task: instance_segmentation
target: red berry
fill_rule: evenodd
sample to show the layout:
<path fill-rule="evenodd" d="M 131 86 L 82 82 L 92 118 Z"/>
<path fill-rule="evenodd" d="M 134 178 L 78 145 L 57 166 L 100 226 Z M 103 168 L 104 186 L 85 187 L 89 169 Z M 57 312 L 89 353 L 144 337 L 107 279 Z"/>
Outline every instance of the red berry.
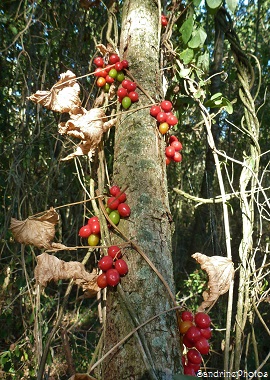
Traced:
<path fill-rule="evenodd" d="M 184 368 L 184 374 L 187 375 L 196 376 L 196 374 L 195 370 L 191 367 L 187 365 L 185 365 Z"/>
<path fill-rule="evenodd" d="M 97 278 L 97 285 L 102 289 L 108 286 L 107 285 L 106 273 L 101 273 Z"/>
<path fill-rule="evenodd" d="M 175 135 L 171 135 L 173 136 L 170 136 L 169 143 L 172 144 L 172 142 L 177 141 L 178 141 L 178 139 Z"/>
<path fill-rule="evenodd" d="M 121 194 L 120 190 L 116 195 L 116 197 L 119 201 L 121 203 L 125 202 L 127 198 L 126 195 L 126 193 L 122 192 Z"/>
<path fill-rule="evenodd" d="M 108 255 L 112 257 L 114 259 L 120 259 L 122 257 L 121 250 L 119 247 L 114 245 L 115 246 L 110 246 L 108 249 Z"/>
<path fill-rule="evenodd" d="M 120 62 L 116 62 L 115 64 L 115 68 L 117 71 L 121 71 L 123 68 L 123 64 Z"/>
<path fill-rule="evenodd" d="M 92 231 L 91 233 L 91 228 L 88 224 L 80 228 L 79 232 L 79 236 L 83 238 L 87 238 L 91 235 Z"/>
<path fill-rule="evenodd" d="M 190 349 L 189 351 L 188 349 L 187 357 L 190 362 L 194 364 L 200 364 L 202 360 L 202 356 L 201 356 L 200 352 L 199 352 L 195 349 Z"/>
<path fill-rule="evenodd" d="M 201 334 L 204 338 L 209 339 L 212 337 L 212 331 L 210 327 L 206 327 L 208 328 L 200 329 L 201 333 Z"/>
<path fill-rule="evenodd" d="M 94 223 L 99 222 L 99 218 L 96 216 L 91 217 L 88 221 L 88 223 L 90 226 Z"/>
<path fill-rule="evenodd" d="M 117 54 L 113 54 L 111 55 L 110 55 L 109 59 L 109 63 L 111 64 L 115 64 L 115 63 L 120 61 L 120 59 L 118 55 Z"/>
<path fill-rule="evenodd" d="M 165 26 L 163 27 L 167 26 L 168 22 L 167 17 L 163 15 L 161 17 L 161 22 L 162 26 Z"/>
<path fill-rule="evenodd" d="M 207 339 L 203 337 L 200 338 L 200 339 L 195 342 L 195 346 L 199 352 L 203 355 L 207 355 L 209 353 L 209 349 L 210 349 L 209 343 Z"/>
<path fill-rule="evenodd" d="M 151 107 L 150 110 L 150 115 L 154 117 L 155 117 L 161 112 L 161 108 L 158 106 L 155 105 Z"/>
<path fill-rule="evenodd" d="M 171 161 L 171 159 L 170 158 L 166 156 L 165 161 L 166 165 L 169 165 Z"/>
<path fill-rule="evenodd" d="M 197 341 L 201 338 L 201 333 L 199 328 L 195 326 L 191 326 L 188 330 L 185 335 L 188 340 L 193 343 Z"/>
<path fill-rule="evenodd" d="M 117 96 L 122 99 L 126 96 L 128 95 L 128 93 L 127 89 L 126 89 L 122 87 L 118 89 L 117 92 Z"/>
<path fill-rule="evenodd" d="M 100 67 L 97 67 L 95 70 L 94 75 L 97 77 L 102 77 L 106 78 L 107 74 L 106 70 Z"/>
<path fill-rule="evenodd" d="M 93 62 L 97 67 L 103 67 L 104 65 L 104 61 L 102 57 L 96 57 Z"/>
<path fill-rule="evenodd" d="M 173 155 L 173 160 L 176 162 L 181 162 L 182 160 L 182 156 L 179 152 L 175 152 L 174 157 Z"/>
<path fill-rule="evenodd" d="M 137 84 L 134 82 L 129 81 L 126 85 L 128 87 L 126 87 L 129 92 L 135 91 L 137 87 Z"/>
<path fill-rule="evenodd" d="M 185 334 L 183 337 L 183 344 L 188 348 L 192 348 L 194 345 L 194 343 L 189 340 L 186 336 Z"/>
<path fill-rule="evenodd" d="M 175 150 L 174 147 L 170 146 L 168 146 L 167 148 L 166 146 L 165 152 L 166 156 L 170 158 L 173 158 L 175 154 Z"/>
<path fill-rule="evenodd" d="M 157 116 L 156 117 L 157 121 L 160 123 L 167 122 L 167 116 L 165 112 L 159 112 Z"/>
<path fill-rule="evenodd" d="M 121 62 L 123 66 L 123 70 L 124 69 L 128 68 L 129 64 L 127 60 L 122 60 Z"/>
<path fill-rule="evenodd" d="M 95 222 L 92 222 L 90 226 L 91 228 L 91 233 L 94 234 L 99 234 L 100 232 L 100 225 L 99 221 Z"/>
<path fill-rule="evenodd" d="M 115 185 L 111 187 L 109 191 L 112 196 L 116 196 L 120 191 L 120 188 L 117 186 Z"/>
<path fill-rule="evenodd" d="M 107 202 L 107 206 L 112 210 L 116 210 L 118 207 L 120 202 L 119 201 L 116 197 L 113 196 L 109 198 Z"/>
<path fill-rule="evenodd" d="M 120 276 L 117 270 L 113 268 L 111 269 L 109 269 L 106 273 L 107 284 L 110 286 L 116 286 L 120 281 Z"/>
<path fill-rule="evenodd" d="M 115 268 L 118 272 L 121 275 L 119 276 L 123 276 L 127 274 L 128 272 L 128 266 L 124 259 L 120 259 L 115 262 Z"/>
<path fill-rule="evenodd" d="M 172 108 L 172 103 L 169 101 L 165 100 L 163 101 L 162 101 L 160 105 L 163 111 L 168 112 L 170 112 Z"/>
<path fill-rule="evenodd" d="M 175 149 L 175 151 L 180 151 L 182 150 L 182 146 L 181 142 L 177 140 L 178 141 L 175 141 L 171 142 L 171 147 L 172 145 Z"/>
<path fill-rule="evenodd" d="M 178 120 L 176 116 L 174 115 L 167 115 L 167 121 L 169 125 L 173 126 L 177 124 L 178 122 Z"/>
<path fill-rule="evenodd" d="M 201 362 L 200 364 L 196 364 L 189 361 L 188 361 L 186 365 L 191 368 L 193 368 L 196 373 L 200 368 L 200 366 Z"/>
<path fill-rule="evenodd" d="M 181 314 L 181 319 L 184 321 L 193 321 L 193 316 L 192 312 L 191 312 L 187 310 L 185 312 L 184 310 Z"/>
<path fill-rule="evenodd" d="M 130 207 L 125 203 L 120 203 L 117 208 L 119 213 L 121 217 L 129 217 L 131 212 Z"/>
<path fill-rule="evenodd" d="M 106 81 L 106 83 L 111 84 L 114 82 L 114 78 L 113 78 L 108 75 L 106 75 L 106 79 L 105 77 Z"/>
<path fill-rule="evenodd" d="M 199 313 L 195 314 L 195 324 L 200 328 L 205 328 L 210 327 L 211 323 L 211 319 L 210 319 L 209 315 L 203 312 L 197 312 Z"/>
<path fill-rule="evenodd" d="M 129 84 L 130 82 L 131 84 L 131 81 L 127 79 L 124 79 L 122 82 L 122 87 L 127 89 Z"/>
<path fill-rule="evenodd" d="M 110 256 L 104 256 L 99 260 L 98 265 L 99 269 L 102 269 L 100 270 L 106 271 L 112 268 L 113 266 L 113 258 Z"/>
<path fill-rule="evenodd" d="M 132 91 L 128 93 L 128 95 L 132 102 L 137 102 L 139 98 L 139 96 L 137 92 L 136 91 Z"/>

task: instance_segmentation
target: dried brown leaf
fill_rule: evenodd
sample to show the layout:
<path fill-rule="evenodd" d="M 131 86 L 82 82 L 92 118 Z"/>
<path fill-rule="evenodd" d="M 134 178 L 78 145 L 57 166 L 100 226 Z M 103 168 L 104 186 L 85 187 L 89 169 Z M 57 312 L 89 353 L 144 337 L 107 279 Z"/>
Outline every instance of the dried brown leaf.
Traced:
<path fill-rule="evenodd" d="M 96 270 L 91 273 L 86 271 L 84 266 L 82 263 L 75 261 L 66 262 L 57 258 L 58 257 L 50 255 L 45 252 L 38 256 L 37 257 L 37 265 L 35 269 L 35 278 L 37 282 L 41 285 L 45 287 L 49 281 L 53 281 L 73 279 L 76 284 L 81 287 L 84 291 L 86 290 L 92 293 L 94 297 L 99 290 L 100 290 L 96 283 L 97 275 Z"/>
<path fill-rule="evenodd" d="M 22 244 L 26 244 L 33 245 L 40 249 L 44 248 L 48 249 L 52 247 L 52 241 L 55 235 L 55 224 L 57 224 L 59 217 L 56 211 L 52 208 L 46 212 L 42 215 L 38 217 L 29 217 L 22 221 L 18 220 L 14 218 L 11 218 L 10 228 L 13 234 L 15 240 Z"/>
<path fill-rule="evenodd" d="M 114 125 L 115 125 L 116 119 L 108 121 L 106 116 L 104 110 L 100 108 L 92 108 L 91 110 L 87 111 L 83 109 L 83 114 L 74 116 L 69 120 L 65 123 L 60 123 L 58 126 L 58 130 L 61 135 L 67 134 L 66 135 L 80 139 L 82 141 L 74 152 L 61 160 L 68 160 L 77 156 L 82 155 L 88 155 L 90 159 L 94 153 L 96 148 L 100 142 L 102 138 L 104 132 L 105 132 Z"/>
<path fill-rule="evenodd" d="M 69 70 L 67 72 L 60 74 L 60 80 L 52 87 L 50 91 L 38 91 L 32 95 L 28 98 L 34 102 L 42 105 L 46 108 L 58 112 L 62 113 L 81 114 L 81 101 L 79 97 L 80 89 L 79 85 L 76 80 L 76 75 Z"/>
<path fill-rule="evenodd" d="M 229 289 L 232 280 L 234 276 L 234 268 L 233 263 L 229 258 L 219 256 L 215 256 L 209 257 L 200 253 L 196 253 L 191 256 L 201 265 L 201 268 L 207 272 L 208 276 L 208 290 L 203 293 L 203 298 L 204 300 L 198 309 L 200 312 L 211 306 L 216 302 L 220 295 L 226 293 Z"/>

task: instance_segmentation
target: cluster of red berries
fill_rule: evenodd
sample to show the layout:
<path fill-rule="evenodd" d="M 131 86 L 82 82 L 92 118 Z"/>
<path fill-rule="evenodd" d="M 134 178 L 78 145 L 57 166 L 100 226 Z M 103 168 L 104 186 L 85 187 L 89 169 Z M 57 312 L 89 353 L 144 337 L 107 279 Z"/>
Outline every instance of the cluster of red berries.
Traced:
<path fill-rule="evenodd" d="M 172 104 L 171 102 L 167 100 L 163 100 L 160 104 L 161 105 L 155 105 L 150 108 L 150 115 L 156 118 L 157 122 L 159 123 L 158 127 L 160 132 L 162 135 L 166 134 L 169 130 L 171 126 L 175 126 L 178 122 L 178 120 L 176 116 L 171 112 L 172 110 Z"/>
<path fill-rule="evenodd" d="M 119 88 L 117 92 L 118 100 L 122 105 L 124 109 L 128 109 L 132 103 L 137 102 L 139 98 L 139 94 L 135 91 L 137 87 L 137 84 L 127 79 L 124 79 L 121 84 L 123 86 Z"/>
<path fill-rule="evenodd" d="M 120 281 L 120 277 L 125 276 L 128 272 L 128 266 L 125 260 L 121 258 L 122 256 L 121 249 L 117 246 L 112 246 L 108 248 L 108 255 L 104 256 L 99 260 L 98 265 L 99 269 L 103 271 L 97 278 L 97 285 L 102 289 L 108 286 L 117 286 Z"/>
<path fill-rule="evenodd" d="M 88 245 L 91 246 L 96 246 L 99 244 L 100 238 L 100 224 L 99 220 L 97 216 L 93 216 L 88 220 L 87 224 L 81 227 L 79 231 L 79 236 L 83 238 L 87 238 L 88 240 Z"/>
<path fill-rule="evenodd" d="M 169 140 L 169 144 L 166 148 L 165 151 L 166 161 L 166 165 L 170 165 L 169 164 L 172 160 L 175 162 L 181 162 L 182 160 L 182 156 L 180 152 L 182 149 L 182 145 L 181 143 L 176 136 L 172 135 Z"/>
<path fill-rule="evenodd" d="M 127 196 L 126 198 L 126 193 L 121 191 L 119 187 L 115 185 L 116 186 L 112 186 L 109 190 L 110 194 L 110 196 L 107 201 L 107 205 L 106 210 L 109 216 L 109 218 L 116 226 L 119 222 L 121 217 L 125 218 L 129 217 L 131 212 L 130 208 L 126 202 Z"/>
<path fill-rule="evenodd" d="M 108 63 L 106 66 L 103 57 L 99 56 L 95 58 L 93 62 L 97 67 L 95 70 L 94 74 L 97 78 L 96 83 L 98 87 L 102 87 L 105 92 L 109 92 L 111 84 L 116 81 L 122 84 L 122 87 L 118 89 L 117 94 L 119 102 L 121 103 L 124 109 L 128 109 L 133 102 L 137 102 L 139 98 L 139 94 L 135 91 L 137 86 L 136 83 L 129 80 L 125 78 L 124 70 L 128 68 L 128 61 L 124 60 L 120 61 L 120 57 L 116 54 L 111 54 L 108 59 Z"/>
<path fill-rule="evenodd" d="M 163 13 L 161 16 L 161 23 L 163 27 L 166 27 L 168 23 L 167 15 L 166 17 Z"/>
<path fill-rule="evenodd" d="M 194 315 L 189 311 L 183 311 L 181 314 L 181 318 L 182 320 L 179 325 L 180 332 L 183 336 L 183 343 L 185 346 L 187 353 L 183 354 L 182 361 L 184 370 L 184 374 L 189 375 L 195 376 L 197 372 L 200 368 L 202 360 L 202 355 L 207 355 L 209 352 L 209 344 L 208 340 L 212 337 L 212 332 L 210 327 L 211 323 L 211 320 L 208 314 L 201 312 L 199 312 Z"/>

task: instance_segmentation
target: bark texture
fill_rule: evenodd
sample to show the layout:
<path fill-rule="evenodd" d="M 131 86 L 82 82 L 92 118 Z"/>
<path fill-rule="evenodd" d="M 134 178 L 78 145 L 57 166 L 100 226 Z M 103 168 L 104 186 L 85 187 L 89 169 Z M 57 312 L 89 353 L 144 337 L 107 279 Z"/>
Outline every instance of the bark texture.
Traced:
<path fill-rule="evenodd" d="M 171 252 L 171 232 L 164 150 L 164 142 L 158 133 L 155 120 L 149 115 L 149 107 L 135 112 L 123 115 L 116 129 L 115 144 L 114 183 L 122 187 L 129 186 L 126 192 L 132 213 L 128 220 L 121 220 L 119 227 L 124 234 L 139 245 L 165 278 L 174 293 L 174 285 Z M 180 342 L 175 313 L 171 312 L 159 317 L 141 329 L 134 335 L 103 363 L 103 379 L 109 380 L 122 379 L 136 380 L 151 379 L 172 379 L 174 374 L 181 372 L 181 361 Z M 156 274 L 135 249 L 129 248 L 125 250 L 130 273 L 122 280 L 122 288 L 108 293 L 105 335 L 105 353 L 137 326 L 153 316 L 174 306 L 164 286 Z M 155 101 L 159 101 L 163 98 L 159 65 L 159 27 L 160 11 L 157 0 L 127 0 L 124 4 L 120 48 L 121 58 L 129 60 L 131 73 Z M 139 90 L 140 102 L 131 107 L 150 104 L 150 100 Z M 116 237 L 116 241 L 122 240 Z"/>

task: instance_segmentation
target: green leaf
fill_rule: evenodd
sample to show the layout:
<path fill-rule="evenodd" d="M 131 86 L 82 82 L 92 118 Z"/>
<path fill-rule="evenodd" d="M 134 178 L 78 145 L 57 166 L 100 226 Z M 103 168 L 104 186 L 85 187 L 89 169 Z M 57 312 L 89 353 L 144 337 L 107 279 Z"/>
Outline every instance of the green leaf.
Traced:
<path fill-rule="evenodd" d="M 226 3 L 229 9 L 233 14 L 238 4 L 238 0 L 226 0 Z"/>
<path fill-rule="evenodd" d="M 194 34 L 192 38 L 188 43 L 188 46 L 193 49 L 197 48 L 202 45 L 203 45 L 206 39 L 207 35 L 203 28 L 199 28 Z"/>
<path fill-rule="evenodd" d="M 183 42 L 186 44 L 189 40 L 192 34 L 193 28 L 193 19 L 192 15 L 188 18 L 187 18 L 179 30 L 182 35 Z"/>
<path fill-rule="evenodd" d="M 198 56 L 197 60 L 197 64 L 196 66 L 205 72 L 208 72 L 209 70 L 209 52 L 207 51 L 206 50 L 203 54 Z"/>
<path fill-rule="evenodd" d="M 224 106 L 225 110 L 229 113 L 227 114 L 232 114 L 233 112 L 233 106 L 231 102 L 226 98 L 223 98 L 223 101 L 225 105 Z"/>
<path fill-rule="evenodd" d="M 181 78 L 183 78 L 189 75 L 190 71 L 190 69 L 188 68 L 186 69 L 184 69 L 180 70 L 179 74 Z"/>
<path fill-rule="evenodd" d="M 200 5 L 201 1 L 202 0 L 193 0 L 193 3 L 195 7 Z"/>
<path fill-rule="evenodd" d="M 180 375 L 178 374 L 173 376 L 173 380 L 196 380 L 194 379 L 198 380 L 198 377 L 187 375 Z"/>
<path fill-rule="evenodd" d="M 206 0 L 206 2 L 209 7 L 209 8 L 214 9 L 219 8 L 221 6 L 222 2 L 222 0 Z"/>
<path fill-rule="evenodd" d="M 193 49 L 190 49 L 188 48 L 186 49 L 180 53 L 180 57 L 183 61 L 184 64 L 187 64 L 191 62 L 194 56 L 194 53 Z"/>
<path fill-rule="evenodd" d="M 222 97 L 222 93 L 218 92 L 219 93 L 214 93 L 216 94 L 212 95 L 210 99 L 213 100 L 218 99 L 216 98 L 221 98 Z"/>

